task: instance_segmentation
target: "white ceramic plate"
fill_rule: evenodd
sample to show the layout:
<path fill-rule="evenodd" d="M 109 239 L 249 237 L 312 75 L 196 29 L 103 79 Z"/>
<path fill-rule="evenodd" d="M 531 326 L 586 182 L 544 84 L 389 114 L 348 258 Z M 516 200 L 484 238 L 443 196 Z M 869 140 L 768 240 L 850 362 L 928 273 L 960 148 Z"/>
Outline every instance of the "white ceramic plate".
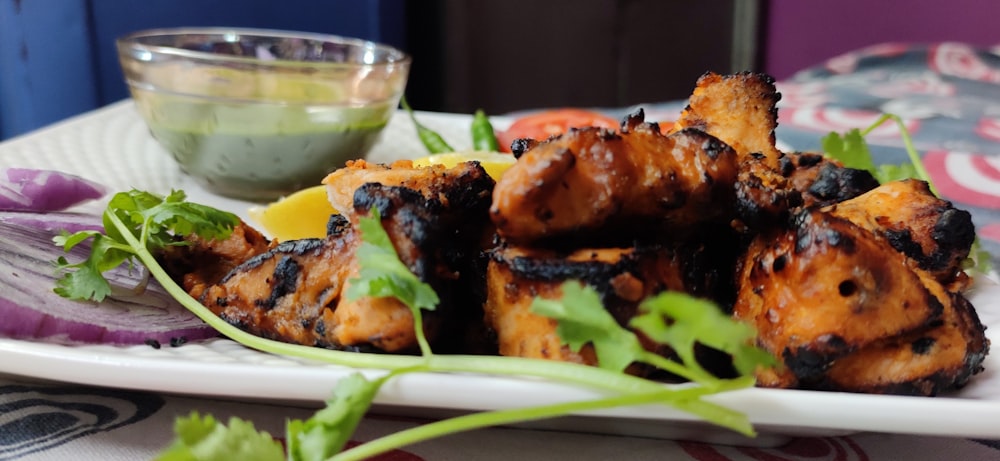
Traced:
<path fill-rule="evenodd" d="M 862 431 L 1000 439 L 1000 357 L 989 355 L 984 373 L 975 377 L 970 385 L 955 394 L 932 398 L 885 396 L 787 390 L 751 389 L 715 396 L 715 401 L 747 413 L 761 435 L 755 441 L 700 423 L 689 415 L 660 406 L 617 408 L 536 424 L 554 428 L 645 436 L 692 439 L 735 444 L 774 445 L 796 435 L 833 435 Z M 157 350 L 147 346 L 117 347 L 103 345 L 69 346 L 0 338 L 0 372 L 37 378 L 113 387 L 237 399 L 265 399 L 315 406 L 328 397 L 338 379 L 354 370 L 256 352 L 224 339 Z M 149 135 L 128 101 L 1 144 L 0 165 L 59 169 L 97 180 L 117 189 L 135 187 L 162 192 L 181 186 L 193 199 L 245 214 L 248 204 L 210 195 L 188 181 Z M 596 392 L 543 381 L 456 374 L 412 374 L 390 381 L 376 400 L 383 410 L 432 416 L 448 413 L 507 408 L 596 397 Z M 424 154 L 408 121 L 401 116 L 392 121 L 370 158 L 379 161 Z M 468 116 L 421 113 L 424 122 L 441 133 L 457 148 L 468 145 Z M 1000 285 L 986 279 L 970 297 L 986 325 L 1000 325 Z M 995 345 L 1000 343 L 998 327 L 986 331 Z M 96 211 L 102 204 L 84 206 Z"/>

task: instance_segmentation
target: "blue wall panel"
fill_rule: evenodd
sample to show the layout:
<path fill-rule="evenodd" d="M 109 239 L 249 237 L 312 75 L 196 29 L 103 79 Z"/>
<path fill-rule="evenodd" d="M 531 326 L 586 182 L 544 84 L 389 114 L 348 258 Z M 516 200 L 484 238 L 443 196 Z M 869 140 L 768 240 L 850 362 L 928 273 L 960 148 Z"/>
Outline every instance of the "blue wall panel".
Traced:
<path fill-rule="evenodd" d="M 90 36 L 87 20 L 87 0 L 0 0 L 0 139 L 24 132 L 44 124 L 93 108 L 99 104 Z"/>
<path fill-rule="evenodd" d="M 405 0 L 132 0 L 0 0 L 0 139 L 24 132 L 68 116 L 128 97 L 114 47 L 114 39 L 130 32 L 150 28 L 193 26 L 249 27 L 309 31 L 357 37 L 391 44 L 405 49 Z"/>

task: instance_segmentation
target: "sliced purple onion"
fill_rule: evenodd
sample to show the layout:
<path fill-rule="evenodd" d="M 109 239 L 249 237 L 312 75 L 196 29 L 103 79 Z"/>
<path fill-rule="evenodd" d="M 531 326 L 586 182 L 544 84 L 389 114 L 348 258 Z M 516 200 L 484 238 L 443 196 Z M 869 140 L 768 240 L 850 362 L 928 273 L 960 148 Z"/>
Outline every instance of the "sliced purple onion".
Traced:
<path fill-rule="evenodd" d="M 144 283 L 140 268 L 125 265 L 104 274 L 115 290 L 113 294 L 100 303 L 68 300 L 53 292 L 57 275 L 52 262 L 62 255 L 72 262 L 84 260 L 89 252 L 87 245 L 79 245 L 67 254 L 50 240 L 56 233 L 47 222 L 36 228 L 29 221 L 11 222 L 9 218 L 0 220 L 0 287 L 0 336 L 21 339 L 29 338 L 64 343 L 95 343 L 124 345 L 150 343 L 164 344 L 198 340 L 218 336 L 214 330 L 179 304 L 154 280 L 150 280 L 141 294 L 120 294 Z"/>
<path fill-rule="evenodd" d="M 0 211 L 0 223 L 4 223 L 33 229 L 51 236 L 56 235 L 63 230 L 72 233 L 87 230 L 104 231 L 103 224 L 100 216 L 79 213 L 59 212 L 43 212 L 19 211 L 15 212 L 9 211 Z"/>
<path fill-rule="evenodd" d="M 50 211 L 60 211 L 85 201 L 99 198 L 105 195 L 106 191 L 105 187 L 97 183 L 78 176 L 56 171 L 21 168 L 0 168 L 0 210 L 15 211 L 22 210 L 41 212 Z"/>

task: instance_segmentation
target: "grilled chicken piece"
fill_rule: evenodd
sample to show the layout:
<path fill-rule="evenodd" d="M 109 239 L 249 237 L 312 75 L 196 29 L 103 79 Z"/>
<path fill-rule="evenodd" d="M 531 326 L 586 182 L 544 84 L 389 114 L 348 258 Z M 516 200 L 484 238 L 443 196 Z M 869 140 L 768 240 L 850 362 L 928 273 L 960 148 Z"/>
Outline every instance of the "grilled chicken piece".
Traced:
<path fill-rule="evenodd" d="M 884 222 L 878 227 L 867 217 L 882 210 L 881 194 L 921 186 L 917 184 L 885 185 L 859 197 L 824 209 L 802 210 L 796 215 L 792 229 L 757 236 L 741 262 L 734 316 L 756 326 L 760 345 L 784 360 L 785 368 L 758 372 L 758 385 L 770 387 L 791 387 L 858 392 L 933 395 L 965 384 L 972 375 L 980 371 L 989 345 L 974 309 L 962 295 L 950 291 L 931 273 L 919 267 L 884 238 Z M 939 201 L 928 193 L 929 199 L 915 198 L 914 208 L 925 209 L 927 203 Z M 917 217 L 921 213 L 902 211 L 902 216 Z"/>
<path fill-rule="evenodd" d="M 438 199 L 451 203 L 457 200 L 468 199 L 477 202 L 482 198 L 477 196 L 467 197 L 461 187 L 456 186 L 456 182 L 472 184 L 474 190 L 481 191 L 489 180 L 488 186 L 492 189 L 492 178 L 479 176 L 479 162 L 465 162 L 451 168 L 440 165 L 434 165 L 416 168 L 411 160 L 400 160 L 388 165 L 370 163 L 364 160 L 348 161 L 346 167 L 336 170 L 328 175 L 322 182 L 327 188 L 328 199 L 336 210 L 349 215 L 355 206 L 355 192 L 365 183 L 377 183 L 386 186 L 398 186 L 418 192 L 426 199 Z"/>
<path fill-rule="evenodd" d="M 200 301 L 223 319 L 254 334 L 287 342 L 343 349 L 377 349 L 390 352 L 408 352 L 416 347 L 412 316 L 408 308 L 393 298 L 364 297 L 354 300 L 346 300 L 345 293 L 359 269 L 356 252 L 361 242 L 355 219 L 370 214 L 373 207 L 379 210 L 383 225 L 401 259 L 415 274 L 434 288 L 441 298 L 441 306 L 425 316 L 425 332 L 429 340 L 440 344 L 460 335 L 454 322 L 472 315 L 481 316 L 481 312 L 465 313 L 455 310 L 476 305 L 464 297 L 478 281 L 469 279 L 478 273 L 472 266 L 481 253 L 480 237 L 488 221 L 487 213 L 493 182 L 479 164 L 465 164 L 443 172 L 438 169 L 396 168 L 397 177 L 411 175 L 406 184 L 432 184 L 440 189 L 428 199 L 424 192 L 401 186 L 387 186 L 372 182 L 363 183 L 354 192 L 350 218 L 339 216 L 333 220 L 330 234 L 324 239 L 308 239 L 284 242 L 236 267 L 219 281 L 201 292 Z"/>
<path fill-rule="evenodd" d="M 752 230 L 760 230 L 783 223 L 793 209 L 800 207 L 822 207 L 856 197 L 877 187 L 879 182 L 867 171 L 844 167 L 841 163 L 816 153 L 791 153 L 781 157 L 777 171 L 766 164 L 767 160 L 762 154 L 753 154 L 741 163 L 736 186 L 736 213 L 741 222 Z"/>
<path fill-rule="evenodd" d="M 222 240 L 206 240 L 194 235 L 187 237 L 187 245 L 168 247 L 159 259 L 168 273 L 174 274 L 178 284 L 194 297 L 198 298 L 206 287 L 216 283 L 232 270 L 247 260 L 268 250 L 274 244 L 254 228 L 242 221 L 233 230 L 229 238 Z"/>
<path fill-rule="evenodd" d="M 512 243 L 524 244 L 573 235 L 614 234 L 624 229 L 633 236 L 638 229 L 667 227 L 674 230 L 694 227 L 703 222 L 728 218 L 734 198 L 733 186 L 736 180 L 737 160 L 734 151 L 714 137 L 693 129 L 683 130 L 664 137 L 655 124 L 644 123 L 641 111 L 624 120 L 620 133 L 598 128 L 577 129 L 539 143 L 523 154 L 498 182 L 493 194 L 491 217 L 500 236 Z"/>
<path fill-rule="evenodd" d="M 830 214 L 847 220 L 885 238 L 892 247 L 916 261 L 920 267 L 930 272 L 941 283 L 948 284 L 956 280 L 962 270 L 961 264 L 968 256 L 975 237 L 975 229 L 968 211 L 955 209 L 950 202 L 938 198 L 931 192 L 927 183 L 919 180 L 911 179 L 890 182 L 856 198 L 839 203 L 824 209 Z"/>
<path fill-rule="evenodd" d="M 780 172 L 789 179 L 789 186 L 801 194 L 803 199 L 802 205 L 806 207 L 821 207 L 841 202 L 858 196 L 878 187 L 879 183 L 868 171 L 845 167 L 841 162 L 826 157 L 818 153 L 790 153 L 780 160 Z"/>
<path fill-rule="evenodd" d="M 567 253 L 535 248 L 502 245 L 491 251 L 487 277 L 487 298 L 484 309 L 487 324 L 496 334 L 501 355 L 560 360 L 594 365 L 596 361 L 592 347 L 586 346 L 577 354 L 562 344 L 556 330 L 556 320 L 532 313 L 530 307 L 534 298 L 558 299 L 561 295 L 561 285 L 568 280 L 576 280 L 594 287 L 598 291 L 607 310 L 623 326 L 637 313 L 639 303 L 646 298 L 666 290 L 682 291 L 706 298 L 731 291 L 729 270 L 732 266 L 734 239 L 715 230 L 706 230 L 706 235 L 715 235 L 700 244 L 688 242 L 674 247 L 654 246 L 646 247 L 578 249 Z M 667 355 L 668 350 L 656 350 L 656 345 L 649 342 L 647 349 Z M 705 365 L 715 369 L 714 363 Z"/>
<path fill-rule="evenodd" d="M 766 165 L 776 170 L 782 154 L 776 147 L 777 106 L 780 96 L 775 87 L 773 78 L 764 74 L 746 72 L 725 76 L 709 72 L 700 77 L 686 107 L 673 127 L 672 131 L 694 128 L 715 136 L 735 150 L 741 162 L 746 160 L 751 154 L 762 154 Z"/>
<path fill-rule="evenodd" d="M 791 210 L 801 206 L 803 201 L 801 192 L 792 187 L 790 179 L 768 165 L 768 159 L 762 154 L 751 154 L 741 162 L 735 187 L 736 200 L 735 205 L 735 213 L 741 230 L 760 231 L 780 224 L 787 220 Z"/>
<path fill-rule="evenodd" d="M 565 256 L 550 251 L 515 247 L 498 248 L 492 253 L 487 274 L 487 299 L 484 310 L 487 324 L 496 332 L 500 355 L 548 359 L 596 365 L 597 359 L 591 346 L 586 346 L 576 353 L 563 345 L 556 331 L 557 321 L 531 312 L 530 307 L 535 296 L 555 300 L 561 297 L 561 284 L 568 280 L 578 280 L 594 287 L 600 293 L 603 303 L 615 319 L 624 326 L 636 314 L 639 302 L 646 297 L 667 289 L 680 290 L 684 288 L 683 271 L 672 251 L 660 248 L 639 250 L 632 248 L 582 249 Z"/>
<path fill-rule="evenodd" d="M 837 360 L 819 381 L 807 384 L 811 388 L 825 390 L 844 390 L 856 392 L 932 396 L 948 390 L 963 387 L 973 375 L 983 370 L 982 364 L 989 349 L 989 340 L 985 338 L 984 329 L 972 305 L 958 293 L 945 293 L 943 287 L 931 280 L 928 285 L 938 298 L 946 300 L 942 322 L 925 330 L 886 340 L 875 345 L 863 348 Z"/>
<path fill-rule="evenodd" d="M 909 268 L 906 257 L 867 231 L 849 222 L 815 210 L 805 210 L 796 215 L 792 229 L 757 236 L 745 253 L 737 281 L 737 295 L 733 315 L 757 328 L 759 345 L 783 360 L 791 374 L 800 380 L 812 380 L 826 372 L 833 360 L 888 338 L 897 337 L 924 329 L 942 319 L 944 303 L 948 302 L 928 290 L 920 276 Z M 785 385 L 760 379 L 762 385 Z"/>

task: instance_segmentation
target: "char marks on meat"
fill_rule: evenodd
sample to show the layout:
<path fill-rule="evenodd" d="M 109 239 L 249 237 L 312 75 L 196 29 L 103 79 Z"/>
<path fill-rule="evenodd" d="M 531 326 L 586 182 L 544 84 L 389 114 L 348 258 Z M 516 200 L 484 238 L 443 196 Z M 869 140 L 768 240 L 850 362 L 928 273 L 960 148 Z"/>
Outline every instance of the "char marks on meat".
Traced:
<path fill-rule="evenodd" d="M 672 131 L 694 128 L 711 134 L 734 149 L 742 162 L 754 154 L 761 155 L 766 165 L 776 169 L 783 154 L 776 148 L 777 106 L 780 96 L 771 77 L 760 73 L 744 72 L 727 76 L 708 72 L 699 78 L 686 107 L 674 125 Z"/>
<path fill-rule="evenodd" d="M 769 76 L 746 72 L 733 75 L 703 74 L 675 125 L 668 127 L 645 121 L 641 109 L 625 118 L 619 130 L 580 128 L 543 140 L 521 140 L 513 147 L 518 160 L 495 184 L 475 161 L 453 167 L 414 168 L 409 160 L 386 165 L 355 161 L 324 179 L 330 201 L 342 214 L 331 217 L 327 238 L 273 243 L 243 225 L 225 242 L 194 241 L 165 255 L 172 274 L 217 315 L 253 333 L 288 342 L 343 349 L 409 352 L 416 349 L 410 310 L 392 298 L 345 299 L 344 292 L 358 272 L 359 219 L 376 209 L 401 261 L 438 292 L 442 304 L 425 315 L 425 332 L 437 351 L 489 353 L 596 364 L 593 348 L 571 351 L 556 334 L 557 321 L 531 312 L 534 298 L 559 298 L 564 281 L 576 280 L 595 288 L 612 317 L 627 328 L 643 299 L 668 289 L 712 300 L 737 319 L 757 328 L 757 344 L 777 357 L 784 366 L 756 371 L 759 386 L 932 396 L 962 386 L 981 369 L 990 344 L 973 306 L 961 293 L 972 282 L 962 269 L 976 233 L 969 214 L 934 196 L 925 182 L 912 180 L 881 184 L 868 172 L 849 168 L 816 152 L 780 152 L 775 143 L 779 94 Z M 726 354 L 701 347 L 698 360 L 720 376 L 733 372 Z M 671 359 L 673 352 L 639 335 L 644 347 Z M 643 375 L 651 370 L 632 365 L 627 371 Z"/>
<path fill-rule="evenodd" d="M 970 303 L 955 289 L 958 264 L 967 254 L 969 242 L 960 250 L 935 247 L 931 234 L 941 215 L 947 215 L 950 205 L 928 193 L 926 183 L 911 180 L 888 183 L 850 200 L 823 208 L 800 209 L 788 226 L 757 235 L 742 258 L 734 316 L 757 327 L 759 345 L 784 359 L 785 369 L 762 371 L 757 380 L 763 386 L 929 395 L 964 385 L 970 376 L 980 371 L 989 345 L 984 329 Z M 931 273 L 926 252 L 946 252 L 956 265 Z M 903 232 L 928 245 L 899 248 L 889 236 Z"/>
<path fill-rule="evenodd" d="M 328 186 L 340 185 L 336 181 L 355 181 L 360 184 L 352 193 L 352 204 L 345 217 L 331 219 L 331 232 L 325 239 L 310 239 L 282 242 L 237 266 L 200 293 L 200 301 L 226 321 L 254 334 L 286 342 L 332 348 L 409 352 L 416 346 L 412 317 L 407 307 L 394 298 L 363 297 L 349 301 L 344 294 L 359 270 L 356 252 L 362 240 L 356 225 L 358 217 L 370 215 L 373 208 L 379 211 L 382 223 L 402 262 L 437 291 L 442 301 L 438 309 L 425 315 L 425 333 L 430 341 L 445 344 L 464 340 L 456 331 L 455 319 L 466 320 L 477 311 L 468 301 L 475 276 L 483 271 L 475 263 L 482 253 L 481 244 L 493 182 L 479 164 L 469 163 L 452 168 L 418 168 L 403 163 L 373 171 L 365 169 L 354 170 L 363 180 L 342 171 L 338 179 L 328 181 Z M 384 177 L 391 186 L 375 182 Z"/>
<path fill-rule="evenodd" d="M 975 229 L 968 211 L 955 209 L 951 203 L 934 196 L 926 182 L 912 179 L 888 183 L 850 200 L 843 201 L 825 208 L 826 212 L 848 220 L 886 239 L 891 246 L 917 262 L 921 268 L 930 272 L 940 283 L 949 284 L 958 279 L 962 271 L 962 263 L 969 255 L 970 248 L 975 238 Z"/>
<path fill-rule="evenodd" d="M 716 138 L 696 129 L 684 129 L 668 135 L 662 135 L 657 125 L 643 122 L 643 113 L 639 112 L 624 120 L 620 132 L 599 128 L 572 129 L 568 133 L 541 142 L 525 152 L 498 182 L 493 194 L 491 217 L 500 236 L 507 241 L 521 244 L 570 239 L 582 244 L 608 241 L 616 236 L 629 238 L 638 229 L 685 231 L 707 221 L 718 221 L 727 217 L 734 201 L 733 187 L 737 177 L 737 158 L 734 151 Z"/>

